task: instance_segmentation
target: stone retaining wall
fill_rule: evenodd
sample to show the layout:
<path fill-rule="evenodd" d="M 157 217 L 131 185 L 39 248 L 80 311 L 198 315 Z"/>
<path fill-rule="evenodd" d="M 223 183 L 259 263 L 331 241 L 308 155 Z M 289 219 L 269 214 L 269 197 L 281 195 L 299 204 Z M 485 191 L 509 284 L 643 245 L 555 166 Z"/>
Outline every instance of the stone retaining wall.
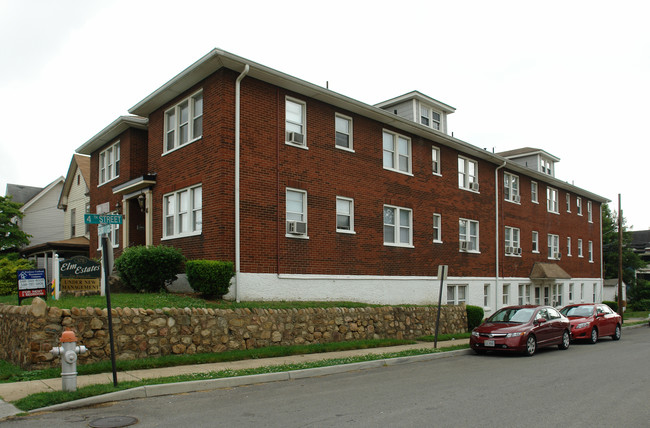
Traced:
<path fill-rule="evenodd" d="M 174 354 L 191 354 L 257 348 L 278 345 L 293 345 L 382 338 L 413 339 L 420 336 L 434 334 L 437 307 L 388 307 L 280 309 L 226 309 L 178 308 L 149 309 L 113 308 L 112 313 L 116 360 L 128 360 Z M 9 361 L 26 369 L 38 369 L 59 365 L 59 360 L 49 351 L 59 344 L 60 335 L 65 328 L 71 328 L 79 339 L 78 344 L 87 346 L 89 352 L 79 356 L 80 364 L 110 359 L 110 347 L 107 310 L 96 308 L 73 308 L 69 310 L 47 307 L 43 300 L 36 298 L 30 306 L 20 307 L 0 304 L 0 359 Z M 439 334 L 466 332 L 468 327 L 465 306 L 442 306 Z"/>

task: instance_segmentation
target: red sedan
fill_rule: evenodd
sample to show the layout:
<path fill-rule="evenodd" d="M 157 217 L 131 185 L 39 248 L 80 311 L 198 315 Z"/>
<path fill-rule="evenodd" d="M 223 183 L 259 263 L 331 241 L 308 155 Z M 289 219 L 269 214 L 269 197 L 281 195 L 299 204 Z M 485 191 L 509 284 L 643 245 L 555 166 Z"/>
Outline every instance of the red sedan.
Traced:
<path fill-rule="evenodd" d="M 568 348 L 570 344 L 570 321 L 554 308 L 549 306 L 523 305 L 525 306 L 511 306 L 500 309 L 472 331 L 470 339 L 470 346 L 478 354 L 482 354 L 488 351 L 503 351 L 522 352 L 528 356 L 532 356 L 538 348 L 556 345 L 563 350 Z"/>
<path fill-rule="evenodd" d="M 621 331 L 622 317 L 605 304 L 589 303 L 587 304 L 576 304 L 566 306 L 559 311 L 570 320 L 571 326 L 571 336 L 573 340 L 578 340 L 585 339 L 594 344 L 597 342 L 599 337 L 611 336 L 613 340 L 619 340 L 621 336 Z"/>

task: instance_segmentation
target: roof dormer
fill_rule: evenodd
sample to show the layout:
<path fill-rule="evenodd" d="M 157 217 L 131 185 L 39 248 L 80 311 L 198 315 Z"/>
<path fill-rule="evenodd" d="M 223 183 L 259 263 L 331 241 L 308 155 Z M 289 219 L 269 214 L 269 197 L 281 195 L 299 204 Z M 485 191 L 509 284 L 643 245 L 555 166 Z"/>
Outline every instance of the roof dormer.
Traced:
<path fill-rule="evenodd" d="M 447 134 L 447 115 L 454 112 L 455 108 L 441 102 L 416 91 L 411 92 L 389 100 L 377 104 L 374 106 L 390 112 L 399 116 Z"/>
<path fill-rule="evenodd" d="M 527 147 L 525 148 L 518 149 L 497 153 L 497 154 L 503 157 L 521 165 L 548 175 L 555 177 L 555 164 L 561 160 L 558 158 L 541 149 Z"/>

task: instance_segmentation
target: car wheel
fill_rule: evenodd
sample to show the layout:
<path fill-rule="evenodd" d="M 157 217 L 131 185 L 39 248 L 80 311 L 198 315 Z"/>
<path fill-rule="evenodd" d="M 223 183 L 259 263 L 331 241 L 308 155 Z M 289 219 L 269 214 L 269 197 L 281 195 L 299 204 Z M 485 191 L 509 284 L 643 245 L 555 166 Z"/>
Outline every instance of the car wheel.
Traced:
<path fill-rule="evenodd" d="M 536 351 L 537 345 L 535 336 L 531 334 L 532 335 L 529 335 L 526 341 L 526 346 L 524 352 L 525 356 L 533 356 Z"/>
<path fill-rule="evenodd" d="M 558 346 L 559 349 L 561 350 L 565 350 L 569 348 L 570 344 L 570 336 L 568 331 L 566 330 L 565 330 L 562 337 L 562 341 Z"/>
<path fill-rule="evenodd" d="M 593 344 L 597 343 L 598 339 L 598 332 L 596 328 L 594 326 L 591 331 L 590 338 L 590 343 Z"/>
<path fill-rule="evenodd" d="M 614 334 L 613 336 L 612 334 L 612 339 L 615 340 L 619 340 L 621 337 L 621 326 L 617 324 Z"/>

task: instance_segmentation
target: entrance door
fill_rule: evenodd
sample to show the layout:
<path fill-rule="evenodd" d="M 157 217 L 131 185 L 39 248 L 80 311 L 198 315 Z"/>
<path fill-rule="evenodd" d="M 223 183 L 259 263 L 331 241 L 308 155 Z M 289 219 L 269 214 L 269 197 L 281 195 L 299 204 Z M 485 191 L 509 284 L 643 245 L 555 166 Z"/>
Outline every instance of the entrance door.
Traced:
<path fill-rule="evenodd" d="M 146 245 L 145 212 L 141 209 L 137 198 L 132 198 L 128 200 L 128 246 Z"/>
<path fill-rule="evenodd" d="M 544 286 L 544 305 L 550 305 L 550 287 L 548 286 Z"/>

